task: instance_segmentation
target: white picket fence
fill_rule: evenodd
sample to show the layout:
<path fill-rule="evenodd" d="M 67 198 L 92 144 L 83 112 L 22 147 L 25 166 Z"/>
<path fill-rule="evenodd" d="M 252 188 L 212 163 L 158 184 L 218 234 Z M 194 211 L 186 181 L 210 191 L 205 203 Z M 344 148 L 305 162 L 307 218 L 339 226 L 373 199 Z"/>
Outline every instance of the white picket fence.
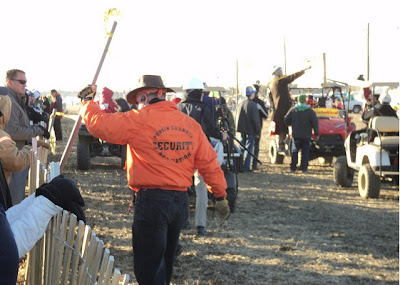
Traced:
<path fill-rule="evenodd" d="M 46 231 L 43 238 L 39 240 L 32 250 L 28 253 L 27 258 L 24 284 L 29 285 L 40 285 L 75 284 L 79 285 L 94 284 L 104 285 L 113 284 L 129 284 L 129 274 L 122 275 L 120 271 L 114 267 L 114 258 L 110 253 L 109 249 L 104 249 L 103 243 L 90 228 L 90 227 L 81 221 L 78 224 L 76 215 L 70 213 L 64 210 L 60 212 L 52 218 Z M 31 152 L 31 163 L 28 182 L 29 184 L 29 194 L 33 193 L 42 184 L 52 180 L 56 176 L 60 174 L 60 164 L 57 162 L 47 163 L 48 154 L 48 150 L 40 147 L 36 150 L 34 146 L 34 151 Z"/>

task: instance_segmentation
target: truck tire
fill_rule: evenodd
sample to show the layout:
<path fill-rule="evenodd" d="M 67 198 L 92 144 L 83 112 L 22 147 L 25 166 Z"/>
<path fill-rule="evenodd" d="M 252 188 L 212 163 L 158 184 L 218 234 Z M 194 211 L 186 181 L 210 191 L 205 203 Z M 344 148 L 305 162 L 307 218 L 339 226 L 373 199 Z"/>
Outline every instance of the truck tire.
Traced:
<path fill-rule="evenodd" d="M 356 104 L 353 108 L 353 113 L 358 114 L 361 110 L 361 106 L 357 105 Z"/>
<path fill-rule="evenodd" d="M 278 148 L 276 141 L 277 140 L 271 140 L 269 146 L 269 156 L 272 164 L 282 164 L 284 160 L 284 155 L 278 154 L 277 150 Z"/>
<path fill-rule="evenodd" d="M 362 198 L 377 198 L 379 197 L 380 189 L 380 178 L 373 171 L 370 165 L 369 164 L 366 164 L 362 165 L 359 171 L 358 178 L 358 185 L 359 193 Z"/>
<path fill-rule="evenodd" d="M 354 177 L 354 170 L 348 167 L 347 162 L 346 156 L 341 156 L 336 159 L 333 169 L 333 173 L 334 179 L 335 184 L 340 186 L 343 187 L 351 187 Z"/>
<path fill-rule="evenodd" d="M 79 142 L 77 145 L 77 168 L 80 170 L 86 170 L 90 169 L 90 145 L 87 143 L 83 143 Z"/>

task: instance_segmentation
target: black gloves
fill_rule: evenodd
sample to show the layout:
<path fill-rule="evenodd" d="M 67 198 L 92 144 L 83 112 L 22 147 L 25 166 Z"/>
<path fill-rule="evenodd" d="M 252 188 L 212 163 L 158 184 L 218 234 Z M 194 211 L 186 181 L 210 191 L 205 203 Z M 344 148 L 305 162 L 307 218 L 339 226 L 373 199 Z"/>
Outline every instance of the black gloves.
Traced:
<path fill-rule="evenodd" d="M 44 131 L 43 137 L 47 139 L 51 138 L 50 137 L 50 134 L 48 130 L 46 130 L 48 129 L 40 125 L 37 125 L 38 127 Z"/>
<path fill-rule="evenodd" d="M 83 101 L 93 100 L 96 94 L 96 89 L 91 85 L 87 85 L 86 87 L 81 90 L 78 94 L 78 98 L 80 98 L 82 102 Z"/>
<path fill-rule="evenodd" d="M 36 191 L 36 196 L 42 195 L 51 201 L 55 204 L 72 213 L 76 215 L 78 220 L 83 220 L 81 221 L 86 222 L 85 214 L 82 208 L 85 204 L 79 190 L 73 181 L 64 177 L 63 175 L 59 175 L 53 179 L 50 183 L 46 183 L 39 187 Z"/>

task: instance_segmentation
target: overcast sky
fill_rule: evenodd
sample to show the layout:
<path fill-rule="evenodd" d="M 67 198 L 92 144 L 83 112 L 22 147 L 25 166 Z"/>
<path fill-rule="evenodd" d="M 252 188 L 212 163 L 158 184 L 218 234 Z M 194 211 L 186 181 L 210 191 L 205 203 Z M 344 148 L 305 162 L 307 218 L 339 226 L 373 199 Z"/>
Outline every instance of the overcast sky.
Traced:
<path fill-rule="evenodd" d="M 239 85 L 253 83 L 257 80 L 266 85 L 274 65 L 284 66 L 284 38 L 286 45 L 286 65 L 288 74 L 312 64 L 313 68 L 297 82 L 306 85 L 316 84 L 323 80 L 322 55 L 326 53 L 328 78 L 348 82 L 354 80 L 358 75 L 367 73 L 367 23 L 370 23 L 370 80 L 375 81 L 400 81 L 400 19 L 397 1 L 292 1 L 219 1 L 215 0 L 191 1 L 104 1 L 42 1 L 19 0 L 1 3 L 0 30 L 2 36 L 0 52 L 0 73 L 3 78 L 7 69 L 18 68 L 27 72 L 28 88 L 43 91 L 52 89 L 77 90 L 92 82 L 107 40 L 106 30 L 110 30 L 114 19 L 118 21 L 116 31 L 97 82 L 98 86 L 106 86 L 116 91 L 133 89 L 139 76 L 143 74 L 160 74 L 168 86 L 181 86 L 187 77 L 196 76 L 211 85 L 236 86 L 236 60 L 239 64 Z M 105 27 L 104 12 L 113 7 L 120 9 L 121 17 L 111 19 Z"/>

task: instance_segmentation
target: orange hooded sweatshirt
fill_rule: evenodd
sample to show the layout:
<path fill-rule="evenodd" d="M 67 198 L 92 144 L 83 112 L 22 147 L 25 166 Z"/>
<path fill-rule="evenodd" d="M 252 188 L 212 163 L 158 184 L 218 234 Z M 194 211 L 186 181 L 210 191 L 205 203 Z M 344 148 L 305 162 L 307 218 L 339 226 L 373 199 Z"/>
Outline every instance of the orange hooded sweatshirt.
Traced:
<path fill-rule="evenodd" d="M 127 144 L 127 172 L 128 184 L 131 189 L 137 191 L 141 188 L 158 188 L 168 190 L 186 191 L 188 187 L 192 185 L 192 176 L 196 168 L 205 181 L 209 185 L 216 198 L 225 196 L 227 186 L 223 172 L 216 159 L 217 155 L 204 133 L 200 125 L 193 119 L 180 111 L 174 103 L 169 101 L 163 101 L 148 105 L 140 110 L 132 110 L 125 113 L 119 112 L 110 114 L 102 112 L 96 103 L 90 101 L 82 104 L 81 114 L 88 130 L 93 136 L 114 144 Z"/>

